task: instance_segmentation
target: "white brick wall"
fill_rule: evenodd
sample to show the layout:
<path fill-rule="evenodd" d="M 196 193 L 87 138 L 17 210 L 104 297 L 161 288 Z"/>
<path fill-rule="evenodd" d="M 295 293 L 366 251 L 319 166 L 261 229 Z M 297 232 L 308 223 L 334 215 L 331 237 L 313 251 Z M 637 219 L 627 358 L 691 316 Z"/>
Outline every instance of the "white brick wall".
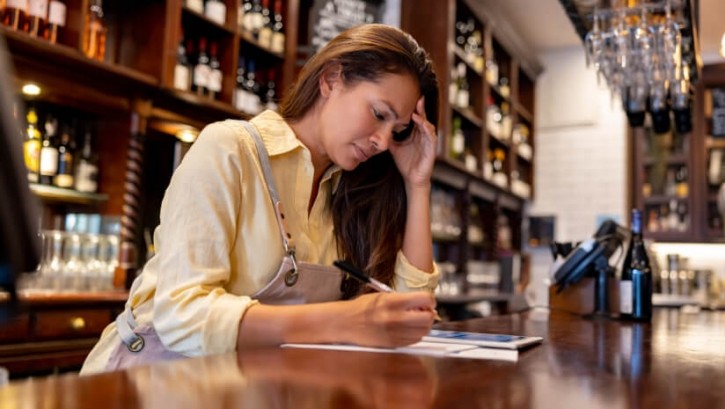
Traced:
<path fill-rule="evenodd" d="M 627 222 L 626 181 L 626 118 L 618 101 L 613 101 L 608 90 L 597 85 L 595 72 L 585 67 L 583 47 L 574 47 L 538 56 L 545 68 L 544 72 L 537 80 L 535 145 L 536 143 L 535 196 L 529 211 L 530 215 L 554 215 L 556 219 L 556 241 L 577 241 L 590 237 L 596 229 L 598 216 L 611 215 L 623 223 Z M 552 262 L 548 249 L 532 249 L 532 280 L 537 285 L 527 290 L 534 305 L 548 305 L 548 292 L 543 281 L 548 277 Z M 551 106 L 562 100 L 567 101 L 560 107 Z"/>
<path fill-rule="evenodd" d="M 626 117 L 622 111 L 620 101 L 612 101 L 609 91 L 597 85 L 594 71 L 585 67 L 583 47 L 575 47 L 539 56 L 546 69 L 537 81 L 537 127 L 535 131 L 536 157 L 535 181 L 536 191 L 529 214 L 550 214 L 556 216 L 556 240 L 561 241 L 575 241 L 590 237 L 597 226 L 597 216 L 611 215 L 626 221 Z M 567 110 L 549 109 L 540 114 L 540 107 L 556 104 L 563 99 L 567 100 Z M 552 114 L 569 116 L 560 120 Z"/>

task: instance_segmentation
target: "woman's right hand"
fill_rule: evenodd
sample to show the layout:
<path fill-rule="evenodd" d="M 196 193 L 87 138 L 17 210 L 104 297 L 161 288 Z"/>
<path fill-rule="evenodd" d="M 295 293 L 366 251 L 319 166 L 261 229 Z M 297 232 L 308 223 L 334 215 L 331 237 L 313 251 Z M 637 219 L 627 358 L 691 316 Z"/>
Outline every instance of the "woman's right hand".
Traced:
<path fill-rule="evenodd" d="M 430 331 L 434 321 L 436 304 L 433 295 L 428 292 L 421 291 L 408 293 L 378 293 L 364 294 L 353 300 L 346 302 L 348 306 L 347 313 L 340 316 L 339 329 L 343 331 L 345 342 L 363 346 L 384 347 L 397 347 L 411 344 L 417 342 Z"/>

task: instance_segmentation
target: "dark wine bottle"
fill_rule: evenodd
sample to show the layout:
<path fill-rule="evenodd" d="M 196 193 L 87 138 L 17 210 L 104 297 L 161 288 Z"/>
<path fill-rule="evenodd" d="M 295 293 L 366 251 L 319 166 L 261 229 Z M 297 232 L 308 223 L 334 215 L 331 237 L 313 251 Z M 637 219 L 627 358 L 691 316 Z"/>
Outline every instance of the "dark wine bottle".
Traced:
<path fill-rule="evenodd" d="M 620 283 L 620 318 L 640 321 L 650 321 L 652 314 L 652 274 L 649 259 L 642 235 L 642 215 L 640 209 L 632 209 L 631 227 L 632 235 L 627 253 L 625 257 Z"/>

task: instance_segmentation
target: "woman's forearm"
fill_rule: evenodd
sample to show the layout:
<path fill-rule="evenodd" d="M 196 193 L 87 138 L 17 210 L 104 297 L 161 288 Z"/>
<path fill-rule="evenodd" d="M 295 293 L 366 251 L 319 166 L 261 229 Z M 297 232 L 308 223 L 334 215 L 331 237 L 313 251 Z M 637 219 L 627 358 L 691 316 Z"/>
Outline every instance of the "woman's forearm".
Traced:
<path fill-rule="evenodd" d="M 430 210 L 430 197 L 431 187 L 429 185 L 424 187 L 420 186 L 406 188 L 407 200 L 407 216 L 402 250 L 405 256 L 411 264 L 420 270 L 433 273 L 432 239 L 431 233 Z"/>

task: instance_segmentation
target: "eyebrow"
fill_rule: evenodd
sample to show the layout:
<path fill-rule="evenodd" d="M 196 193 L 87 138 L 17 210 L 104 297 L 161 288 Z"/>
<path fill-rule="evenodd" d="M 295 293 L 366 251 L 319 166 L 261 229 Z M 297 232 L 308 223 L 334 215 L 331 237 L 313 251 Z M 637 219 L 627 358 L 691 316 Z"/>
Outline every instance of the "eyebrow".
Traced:
<path fill-rule="evenodd" d="M 399 119 L 399 115 L 398 114 L 389 102 L 385 100 L 382 100 L 381 102 L 386 105 L 388 109 L 392 112 L 393 115 L 395 120 Z"/>

